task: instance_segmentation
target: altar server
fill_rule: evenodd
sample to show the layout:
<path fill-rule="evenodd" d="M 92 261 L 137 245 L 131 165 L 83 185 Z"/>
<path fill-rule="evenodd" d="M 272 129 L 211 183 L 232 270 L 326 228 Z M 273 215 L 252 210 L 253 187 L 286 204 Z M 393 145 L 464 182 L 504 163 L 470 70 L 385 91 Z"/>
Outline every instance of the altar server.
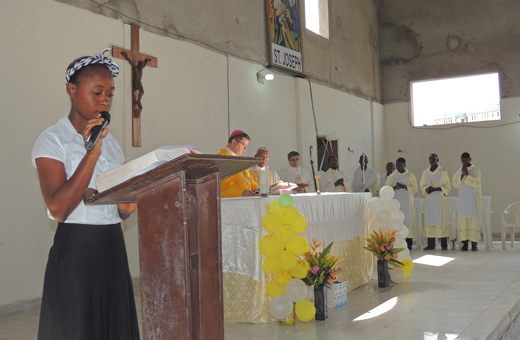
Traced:
<path fill-rule="evenodd" d="M 354 175 L 353 188 L 355 192 L 371 192 L 374 196 L 378 194 L 379 188 L 379 178 L 380 176 L 378 172 L 367 166 L 368 162 L 368 157 L 365 155 L 360 155 L 359 161 L 360 167 L 356 169 Z"/>
<path fill-rule="evenodd" d="M 458 239 L 463 241 L 462 251 L 468 251 L 468 242 L 472 241 L 472 251 L 478 251 L 477 245 L 480 238 L 482 207 L 481 178 L 481 170 L 471 163 L 470 153 L 464 152 L 461 156 L 462 167 L 453 175 L 453 186 L 458 189 L 459 204 L 458 219 Z"/>
<path fill-rule="evenodd" d="M 396 164 L 396 171 L 389 175 L 386 181 L 386 185 L 393 187 L 394 191 L 394 198 L 400 202 L 400 211 L 402 211 L 405 217 L 403 224 L 407 226 L 409 230 L 406 240 L 408 249 L 412 249 L 413 238 L 417 238 L 417 227 L 415 222 L 414 205 L 414 196 L 418 189 L 417 181 L 415 175 L 409 172 L 406 168 L 406 160 L 402 157 L 397 159 Z"/>
<path fill-rule="evenodd" d="M 383 186 L 387 185 L 386 182 L 390 175 L 395 171 L 396 167 L 393 162 L 388 162 L 385 168 L 386 172 L 384 176 L 382 175 L 380 176 L 379 181 L 379 191 Z"/>
<path fill-rule="evenodd" d="M 447 171 L 438 165 L 439 157 L 433 153 L 429 157 L 430 167 L 423 171 L 420 184 L 421 190 L 425 197 L 425 211 L 426 215 L 425 222 L 425 230 L 428 244 L 423 250 L 431 250 L 435 249 L 436 238 L 440 238 L 442 250 L 447 250 L 447 241 L 450 231 L 446 197 L 451 189 L 449 178 Z"/>

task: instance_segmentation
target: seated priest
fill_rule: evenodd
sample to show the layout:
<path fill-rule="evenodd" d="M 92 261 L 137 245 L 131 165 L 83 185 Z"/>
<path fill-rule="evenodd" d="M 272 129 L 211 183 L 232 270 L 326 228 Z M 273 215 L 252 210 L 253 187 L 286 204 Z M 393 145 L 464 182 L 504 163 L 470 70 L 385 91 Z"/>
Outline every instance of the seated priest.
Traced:
<path fill-rule="evenodd" d="M 255 190 L 257 190 L 259 186 L 253 178 L 248 170 L 240 172 L 221 181 L 220 186 L 222 198 L 228 197 L 251 196 L 256 196 Z M 219 151 L 216 155 L 241 156 L 247 149 L 250 139 L 248 134 L 241 130 L 234 130 L 228 140 L 227 146 Z"/>
<path fill-rule="evenodd" d="M 281 180 L 285 182 L 295 183 L 299 186 L 293 190 L 293 192 L 297 193 L 314 192 L 314 188 L 313 179 L 310 175 L 306 170 L 299 166 L 300 154 L 296 151 L 291 151 L 288 155 L 288 165 L 284 168 L 278 171 Z"/>
<path fill-rule="evenodd" d="M 329 168 L 326 172 L 320 171 L 321 178 L 319 183 L 321 188 L 321 191 L 326 192 L 346 192 L 350 191 L 349 183 L 346 172 L 339 169 L 338 162 L 338 158 L 335 156 L 330 156 L 328 159 L 328 164 Z"/>
<path fill-rule="evenodd" d="M 353 188 L 354 192 L 371 192 L 373 196 L 377 195 L 379 190 L 379 180 L 380 176 L 378 172 L 367 166 L 368 162 L 368 157 L 364 154 L 360 156 L 359 161 L 360 167 L 357 168 L 354 173 Z"/>
<path fill-rule="evenodd" d="M 259 147 L 255 155 L 255 157 L 263 158 L 263 162 L 249 169 L 250 173 L 253 178 L 255 182 L 260 183 L 260 175 L 261 171 L 267 171 L 269 179 L 269 186 L 281 181 L 280 178 L 276 172 L 269 168 L 268 163 L 270 158 L 270 154 L 269 150 L 265 147 Z"/>

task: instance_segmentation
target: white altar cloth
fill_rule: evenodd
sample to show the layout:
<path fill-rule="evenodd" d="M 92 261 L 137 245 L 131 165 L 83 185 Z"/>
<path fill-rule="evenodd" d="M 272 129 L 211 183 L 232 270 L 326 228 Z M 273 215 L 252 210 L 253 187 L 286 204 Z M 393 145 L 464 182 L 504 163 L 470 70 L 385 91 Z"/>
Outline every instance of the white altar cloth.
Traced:
<path fill-rule="evenodd" d="M 221 199 L 222 242 L 223 273 L 233 273 L 247 276 L 265 285 L 265 280 L 262 269 L 262 255 L 259 251 L 258 242 L 267 233 L 262 225 L 262 218 L 266 214 L 268 205 L 280 196 L 271 196 L 266 198 L 260 197 L 242 197 Z M 368 193 L 323 193 L 319 195 L 313 193 L 293 195 L 294 205 L 307 220 L 308 228 L 302 235 L 312 242 L 312 238 L 322 241 L 324 245 L 334 242 L 339 242 L 355 238 L 365 232 L 365 213 L 372 195 Z"/>

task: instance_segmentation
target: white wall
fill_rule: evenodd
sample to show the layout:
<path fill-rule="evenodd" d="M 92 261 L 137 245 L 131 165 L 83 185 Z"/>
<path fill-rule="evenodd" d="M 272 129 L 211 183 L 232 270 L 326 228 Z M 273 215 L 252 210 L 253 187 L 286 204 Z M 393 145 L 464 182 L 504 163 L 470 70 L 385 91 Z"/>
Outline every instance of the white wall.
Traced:
<path fill-rule="evenodd" d="M 437 153 L 440 159 L 439 164 L 447 170 L 451 178 L 461 165 L 460 156 L 462 152 L 470 152 L 472 159 L 472 163 L 479 167 L 482 173 L 482 195 L 492 197 L 492 230 L 496 233 L 500 233 L 500 214 L 511 203 L 520 199 L 520 185 L 518 181 L 518 170 L 520 166 L 520 159 L 518 155 L 518 150 L 520 131 L 520 124 L 514 122 L 519 122 L 520 97 L 502 99 L 501 106 L 502 121 L 496 122 L 484 122 L 458 126 L 454 125 L 447 125 L 436 128 L 412 128 L 409 119 L 409 102 L 386 104 L 384 108 L 385 114 L 386 152 L 388 159 L 394 161 L 399 157 L 405 157 L 408 169 L 417 176 L 419 182 L 423 171 L 428 167 L 428 156 L 432 153 Z M 457 190 L 453 187 L 448 196 L 457 196 Z M 399 153 L 399 148 L 405 152 Z"/>
<path fill-rule="evenodd" d="M 130 48 L 130 28 L 122 22 L 50 0 L 9 0 L 0 2 L 0 35 L 4 64 L 0 71 L 2 112 L 1 155 L 4 160 L 1 179 L 0 216 L 0 313 L 18 308 L 25 301 L 41 297 L 44 270 L 56 223 L 47 219 L 36 171 L 30 164 L 31 146 L 41 131 L 69 112 L 69 102 L 65 92 L 64 77 L 66 67 L 74 59 L 82 55 L 92 54 L 112 45 Z M 243 129 L 253 137 L 245 156 L 253 156 L 258 146 L 267 146 L 271 151 L 270 163 L 275 170 L 286 166 L 286 154 L 294 149 L 302 153 L 302 164 L 309 170 L 309 145 L 317 146 L 308 80 L 279 74 L 272 81 L 262 85 L 256 81 L 256 73 L 263 68 L 259 64 L 212 51 L 192 43 L 159 36 L 140 30 L 141 51 L 158 57 L 159 68 L 145 68 L 143 79 L 144 89 L 142 120 L 142 148 L 131 147 L 131 68 L 122 60 L 117 61 L 122 67 L 120 75 L 115 81 L 116 89 L 110 131 L 120 142 L 128 159 L 132 159 L 161 145 L 193 143 L 204 153 L 215 153 L 227 143 L 229 118 L 230 130 Z M 314 102 L 320 134 L 335 133 L 338 137 L 341 166 L 352 174 L 361 151 L 367 153 L 378 167 L 384 162 L 383 125 L 382 106 L 328 87 L 312 83 Z M 132 277 L 139 276 L 136 215 L 124 223 Z M 347 153 L 347 147 L 355 150 L 355 154 Z"/>

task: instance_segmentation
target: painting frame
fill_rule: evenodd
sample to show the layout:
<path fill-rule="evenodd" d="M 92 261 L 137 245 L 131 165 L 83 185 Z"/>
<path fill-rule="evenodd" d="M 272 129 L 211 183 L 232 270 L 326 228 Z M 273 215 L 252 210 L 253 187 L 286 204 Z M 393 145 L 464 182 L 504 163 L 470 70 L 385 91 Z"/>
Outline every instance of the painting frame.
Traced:
<path fill-rule="evenodd" d="M 301 15 L 301 0 L 265 0 L 266 10 L 267 35 L 268 51 L 269 55 L 267 68 L 275 68 L 287 73 L 306 78 L 305 69 L 303 43 L 302 34 L 304 22 Z"/>

